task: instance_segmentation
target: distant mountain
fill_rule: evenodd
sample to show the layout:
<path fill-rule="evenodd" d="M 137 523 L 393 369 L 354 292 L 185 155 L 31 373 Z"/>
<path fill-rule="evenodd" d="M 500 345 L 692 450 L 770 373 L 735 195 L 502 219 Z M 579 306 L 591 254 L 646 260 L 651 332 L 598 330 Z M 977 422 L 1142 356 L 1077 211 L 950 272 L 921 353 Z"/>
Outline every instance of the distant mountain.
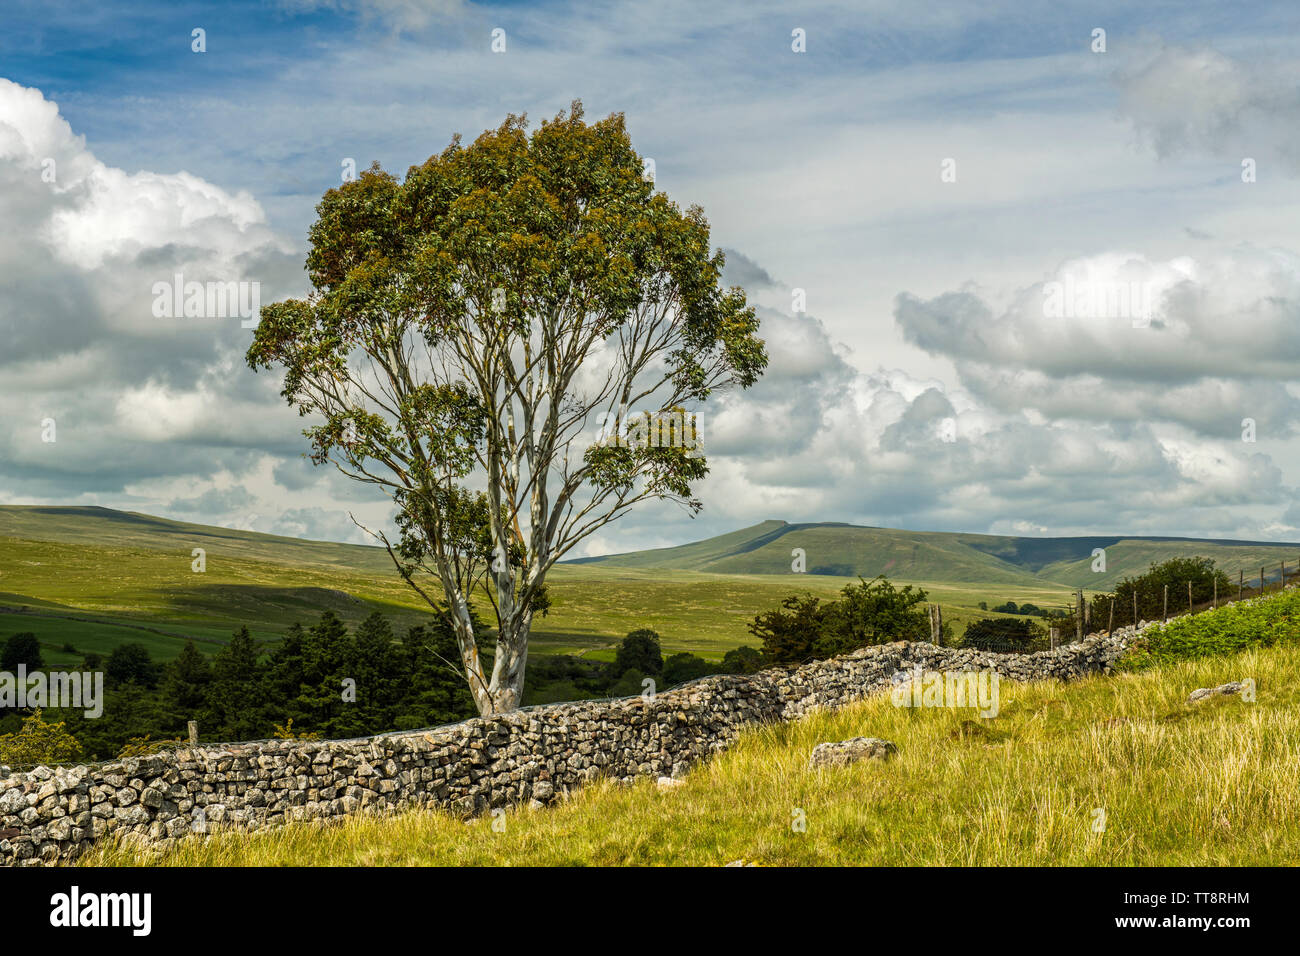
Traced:
<path fill-rule="evenodd" d="M 985 584 L 1054 584 L 1103 590 L 1123 578 L 1142 572 L 1153 562 L 1177 556 L 1209 556 L 1234 577 L 1239 570 L 1257 578 L 1261 567 L 1274 579 L 1283 560 L 1291 571 L 1300 568 L 1300 543 L 1257 542 L 1225 539 L 1108 535 L 1069 537 L 1020 537 L 954 532 L 921 532 L 835 523 L 791 523 L 769 520 L 742 530 L 675 547 L 580 559 L 569 563 L 622 568 L 745 574 L 789 574 L 794 548 L 804 549 L 808 574 L 873 577 L 880 574 L 903 581 Z M 1093 572 L 1094 550 L 1105 549 L 1106 571 Z"/>

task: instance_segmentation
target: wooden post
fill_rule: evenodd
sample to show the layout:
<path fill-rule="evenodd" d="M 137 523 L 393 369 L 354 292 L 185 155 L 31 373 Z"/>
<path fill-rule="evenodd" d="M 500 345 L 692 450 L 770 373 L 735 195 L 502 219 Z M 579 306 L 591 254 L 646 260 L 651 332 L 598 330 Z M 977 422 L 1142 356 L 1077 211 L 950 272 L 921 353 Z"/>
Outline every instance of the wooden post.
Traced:
<path fill-rule="evenodd" d="M 1133 624 L 1136 629 L 1139 622 L 1138 613 L 1138 596 L 1135 587 L 1133 594 Z"/>
<path fill-rule="evenodd" d="M 1083 638 L 1084 618 L 1083 590 L 1080 588 L 1077 593 L 1076 618 L 1076 640 L 1081 642 Z"/>
<path fill-rule="evenodd" d="M 1214 578 L 1214 580 L 1212 607 L 1217 609 L 1217 572 Z"/>
<path fill-rule="evenodd" d="M 189 743 L 193 745 L 198 744 L 198 722 L 195 720 L 188 720 L 188 735 Z"/>
<path fill-rule="evenodd" d="M 1108 634 L 1113 633 L 1114 628 L 1115 606 L 1115 595 L 1112 595 L 1110 602 L 1109 613 L 1109 618 L 1107 632 Z"/>
<path fill-rule="evenodd" d="M 943 646 L 942 619 L 941 605 L 935 603 L 934 608 L 934 633 L 935 637 L 934 642 L 937 646 Z"/>
<path fill-rule="evenodd" d="M 1262 595 L 1264 591 L 1265 583 L 1265 568 L 1261 566 L 1260 585 L 1260 594 Z"/>
<path fill-rule="evenodd" d="M 1280 589 L 1285 591 L 1285 563 L 1284 561 L 1280 563 Z"/>
<path fill-rule="evenodd" d="M 1167 622 L 1168 618 L 1168 594 L 1169 588 L 1165 584 L 1163 592 L 1163 620 Z"/>
<path fill-rule="evenodd" d="M 1050 647 L 1053 651 L 1057 648 L 1059 640 L 1059 628 L 1055 627 L 1049 627 L 1049 637 Z"/>
<path fill-rule="evenodd" d="M 1239 591 L 1238 600 L 1241 601 L 1243 597 L 1244 589 L 1244 570 L 1239 569 Z"/>
<path fill-rule="evenodd" d="M 1189 613 L 1191 612 L 1193 607 L 1192 592 L 1192 583 L 1189 579 L 1188 586 L 1188 591 Z"/>

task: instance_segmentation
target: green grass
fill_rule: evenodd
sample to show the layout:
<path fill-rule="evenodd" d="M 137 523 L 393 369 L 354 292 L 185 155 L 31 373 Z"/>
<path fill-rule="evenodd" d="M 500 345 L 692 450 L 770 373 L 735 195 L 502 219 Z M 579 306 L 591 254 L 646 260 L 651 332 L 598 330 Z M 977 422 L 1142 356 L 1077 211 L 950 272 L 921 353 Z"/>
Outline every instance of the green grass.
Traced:
<path fill-rule="evenodd" d="M 336 824 L 295 824 L 267 834 L 219 833 L 208 840 L 186 839 L 159 857 L 106 843 L 80 862 L 84 865 L 260 866 L 281 865 L 717 865 L 740 859 L 762 865 L 1212 865 L 1295 865 L 1300 859 L 1300 648 L 1281 645 L 1076 683 L 1001 684 L 1001 712 L 985 722 L 964 711 L 895 708 L 886 695 L 794 723 L 754 728 L 728 751 L 697 767 L 676 787 L 662 792 L 647 780 L 627 788 L 604 781 L 545 811 L 510 811 L 504 832 L 495 832 L 488 817 L 466 823 L 447 812 L 411 811 L 388 817 L 357 816 Z M 885 737 L 900 747 L 893 760 L 815 771 L 806 766 L 815 744 L 860 735 Z M 1258 699 L 1219 698 L 1191 707 L 1184 702 L 1192 690 L 1246 677 L 1255 679 Z M 807 822 L 804 833 L 791 827 L 797 809 Z M 1105 812 L 1104 831 L 1093 832 L 1099 808 Z"/>
<path fill-rule="evenodd" d="M 1108 538 L 1038 539 L 861 528 L 844 525 L 793 525 L 773 521 L 690 545 L 556 567 L 551 577 L 553 610 L 535 623 L 531 650 L 537 654 L 570 653 L 608 660 L 626 632 L 647 626 L 660 632 L 666 653 L 689 651 L 715 661 L 731 648 L 754 641 L 745 624 L 793 592 L 808 591 L 831 598 L 857 575 L 790 573 L 791 549 L 804 547 L 809 568 L 851 568 L 867 577 L 884 572 L 896 583 L 924 586 L 959 636 L 968 622 L 988 615 L 977 604 L 1028 603 L 1060 609 L 1071 601 L 1072 580 L 1090 588 L 1186 549 L 1223 557 L 1237 554 L 1231 544 Z M 312 623 L 328 608 L 352 625 L 378 609 L 400 629 L 429 619 L 424 603 L 398 577 L 387 554 L 380 548 L 302 540 L 198 525 L 106 509 L 0 506 L 0 607 L 28 607 L 28 615 L 0 614 L 0 639 L 20 629 L 37 632 L 51 663 L 72 664 L 79 658 L 56 650 L 66 643 L 105 655 L 124 640 L 139 640 L 159 661 L 173 658 L 190 636 L 210 653 L 244 625 L 261 641 L 275 641 L 292 622 Z M 1284 548 L 1249 546 L 1232 560 L 1275 567 Z M 1090 545 L 1107 546 L 1108 575 L 1090 574 Z M 200 546 L 207 552 L 207 573 L 193 573 L 191 551 Z"/>
<path fill-rule="evenodd" d="M 383 611 L 400 628 L 428 619 L 422 600 L 401 581 L 381 549 L 291 539 L 207 527 L 102 509 L 1 507 L 0 512 L 0 606 L 29 609 L 26 614 L 0 614 L 0 638 L 22 629 L 38 633 L 49 663 L 72 664 L 80 658 L 57 650 L 70 641 L 79 651 L 106 654 L 126 640 L 143 642 L 157 660 L 173 659 L 190 636 L 211 653 L 242 625 L 262 641 L 275 641 L 292 622 L 312 623 L 327 607 L 353 625 L 373 611 Z M 689 651 L 716 661 L 729 649 L 754 641 L 745 624 L 795 591 L 809 591 L 830 598 L 857 577 L 788 573 L 780 574 L 739 574 L 590 564 L 559 565 L 551 575 L 553 609 L 535 622 L 532 644 L 534 653 L 573 653 L 609 660 L 623 635 L 642 626 L 659 630 L 666 653 Z M 1035 581 L 1007 586 L 895 576 L 894 581 L 924 585 L 959 635 L 967 621 L 982 616 L 977 602 L 1031 601 L 1042 606 L 1061 606 L 1070 599 L 1067 588 Z M 191 571 L 193 547 L 206 549 L 206 573 Z"/>

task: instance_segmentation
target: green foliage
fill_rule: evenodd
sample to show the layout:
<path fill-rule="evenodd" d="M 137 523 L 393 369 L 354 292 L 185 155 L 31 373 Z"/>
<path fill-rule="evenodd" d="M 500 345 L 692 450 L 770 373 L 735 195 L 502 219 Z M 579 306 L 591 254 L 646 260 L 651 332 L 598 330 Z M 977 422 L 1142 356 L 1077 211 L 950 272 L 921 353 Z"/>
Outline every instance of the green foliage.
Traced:
<path fill-rule="evenodd" d="M 1194 606 L 1211 603 L 1216 591 L 1221 602 L 1236 594 L 1235 586 L 1224 571 L 1217 568 L 1214 558 L 1196 556 L 1174 558 L 1158 563 L 1153 562 L 1145 574 L 1121 580 L 1110 595 L 1097 595 L 1091 601 L 1091 619 L 1094 628 L 1103 627 L 1110 619 L 1111 601 L 1115 603 L 1114 619 L 1117 626 L 1134 623 L 1133 609 L 1136 592 L 1139 620 L 1158 620 L 1163 616 L 1165 608 L 1165 588 L 1168 587 L 1168 610 L 1171 615 L 1188 610 L 1188 584 L 1191 583 L 1191 599 Z"/>
<path fill-rule="evenodd" d="M 275 725 L 272 736 L 276 739 L 293 740 L 314 740 L 321 739 L 321 734 L 318 732 L 296 732 L 293 728 L 293 719 L 289 718 L 285 725 Z"/>
<path fill-rule="evenodd" d="M 179 656 L 163 667 L 162 695 L 179 720 L 195 719 L 204 707 L 208 688 L 212 680 L 211 664 L 198 650 L 193 640 L 188 640 Z"/>
<path fill-rule="evenodd" d="M 73 762 L 81 758 L 83 752 L 81 744 L 65 728 L 64 722 L 48 723 L 43 719 L 41 710 L 36 709 L 23 721 L 21 729 L 16 733 L 0 736 L 0 763 L 12 766 L 24 766 Z"/>
<path fill-rule="evenodd" d="M 621 674 L 630 668 L 635 668 L 654 677 L 663 673 L 664 665 L 659 634 L 652 629 L 638 629 L 627 634 L 617 649 L 614 665 L 615 673 Z"/>
<path fill-rule="evenodd" d="M 1121 669 L 1136 671 L 1173 662 L 1233 654 L 1252 647 L 1268 647 L 1280 644 L 1293 644 L 1300 640 L 1300 589 L 1290 589 L 1279 594 L 1185 616 L 1149 628 L 1119 664 Z"/>
<path fill-rule="evenodd" d="M 322 196 L 310 234 L 310 297 L 266 305 L 246 359 L 251 368 L 284 370 L 283 398 L 318 423 L 306 431 L 315 464 L 331 462 L 352 478 L 388 489 L 397 508 L 398 543 L 390 549 L 404 580 L 432 605 L 438 591 L 460 608 L 482 587 L 494 593 L 498 669 L 486 688 L 475 635 L 462 628 L 460 662 L 484 713 L 517 706 L 532 617 L 551 608 L 544 578 L 555 562 L 593 530 L 646 498 L 675 501 L 698 511 L 691 487 L 708 473 L 705 460 L 678 445 L 586 444 L 580 425 L 634 395 L 661 410 L 705 401 L 717 387 L 753 384 L 768 363 L 754 311 L 740 288 L 721 289 L 723 255 L 710 249 L 708 222 L 696 206 L 684 212 L 645 177 L 620 114 L 588 125 L 578 102 L 529 135 L 524 119 L 513 115 L 466 146 L 458 138 L 401 179 L 377 166 Z M 577 371 L 611 340 L 622 343 L 600 359 L 609 377 L 599 390 L 576 390 Z M 525 536 L 518 517 L 532 511 L 531 531 Z M 382 399 L 368 386 L 378 378 Z"/>
<path fill-rule="evenodd" d="M 117 755 L 117 759 L 147 756 L 178 745 L 183 742 L 178 739 L 171 739 L 153 740 L 151 734 L 130 738 L 122 748 Z"/>
<path fill-rule="evenodd" d="M 748 645 L 743 646 L 727 651 L 722 658 L 722 672 L 736 674 L 751 674 L 763 669 L 763 659 L 760 651 Z"/>
<path fill-rule="evenodd" d="M 25 665 L 28 672 L 39 670 L 44 666 L 39 642 L 35 634 L 29 632 L 15 633 L 6 641 L 0 654 L 0 670 L 15 674 L 20 665 Z"/>
<path fill-rule="evenodd" d="M 864 646 L 902 640 L 925 640 L 930 636 L 928 613 L 922 606 L 928 597 L 926 591 L 909 584 L 898 590 L 882 575 L 869 582 L 863 579 L 856 585 L 845 585 L 838 601 L 824 602 L 811 594 L 786 597 L 780 608 L 759 614 L 749 626 L 750 632 L 762 640 L 764 660 L 776 664 L 799 664 L 840 655 Z"/>
<path fill-rule="evenodd" d="M 109 655 L 104 666 L 106 683 L 115 688 L 125 684 L 132 684 L 151 689 L 157 686 L 159 678 L 159 669 L 150 657 L 148 649 L 140 643 L 132 642 L 118 645 Z"/>
<path fill-rule="evenodd" d="M 670 655 L 664 663 L 662 675 L 664 686 L 669 687 L 712 674 L 717 672 L 718 668 L 707 661 L 694 654 L 685 652 Z"/>
<path fill-rule="evenodd" d="M 645 689 L 643 683 L 647 675 L 635 668 L 630 668 L 622 674 L 620 678 L 609 686 L 607 693 L 608 697 L 623 697 L 641 695 Z"/>

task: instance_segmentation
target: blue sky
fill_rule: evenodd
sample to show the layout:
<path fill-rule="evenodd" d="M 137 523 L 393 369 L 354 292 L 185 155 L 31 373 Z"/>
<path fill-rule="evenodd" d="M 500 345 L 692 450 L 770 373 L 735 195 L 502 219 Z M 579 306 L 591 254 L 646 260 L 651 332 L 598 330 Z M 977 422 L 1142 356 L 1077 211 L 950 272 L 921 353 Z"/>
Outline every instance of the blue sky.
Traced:
<path fill-rule="evenodd" d="M 763 384 L 717 405 L 704 515 L 691 522 L 671 507 L 646 509 L 591 543 L 594 552 L 676 543 L 771 518 L 1036 534 L 1120 531 L 1300 540 L 1297 354 L 1300 152 L 1295 10 L 1290 4 L 1107 3 L 543 4 L 349 0 L 88 5 L 9 2 L 0 47 L 0 190 L 0 211 L 25 239 L 0 242 L 0 330 L 14 346 L 0 360 L 0 502 L 92 503 L 283 533 L 355 539 L 349 509 L 381 522 L 384 504 L 301 464 L 300 422 L 238 360 L 247 332 L 163 327 L 148 314 L 148 287 L 176 267 L 260 280 L 268 298 L 305 292 L 301 266 L 314 205 L 349 158 L 399 171 L 441 149 L 456 131 L 470 138 L 516 111 L 547 118 L 581 97 L 590 117 L 624 111 L 637 150 L 656 161 L 657 184 L 680 202 L 703 205 L 736 280 L 759 306 L 775 359 Z M 1099 316 L 1052 322 L 1041 310 L 1044 285 L 1064 280 L 1151 283 L 1163 309 L 1150 335 Z M 37 189 L 41 161 L 59 157 L 60 184 Z M 34 439 L 47 416 L 60 422 L 57 444 Z M 190 52 L 193 28 L 206 30 L 207 53 Z M 807 313 L 792 312 L 792 289 L 807 290 Z M 1258 421 L 1257 441 L 1240 440 L 1244 418 Z M 806 31 L 806 53 L 791 51 L 793 29 Z M 1106 30 L 1106 52 L 1091 50 L 1093 29 Z M 506 52 L 491 51 L 494 29 L 505 30 Z M 1242 159 L 1255 161 L 1255 181 L 1242 182 Z M 955 182 L 940 179 L 946 159 L 955 161 Z"/>

